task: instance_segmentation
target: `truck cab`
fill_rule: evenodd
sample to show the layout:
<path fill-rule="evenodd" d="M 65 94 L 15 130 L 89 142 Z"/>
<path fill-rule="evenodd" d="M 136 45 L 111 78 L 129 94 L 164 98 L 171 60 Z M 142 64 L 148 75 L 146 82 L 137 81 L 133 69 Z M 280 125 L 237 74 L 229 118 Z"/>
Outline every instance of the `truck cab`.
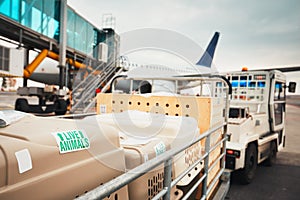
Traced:
<path fill-rule="evenodd" d="M 248 118 L 250 114 L 249 113 L 249 107 L 244 107 L 232 106 L 234 107 L 230 107 L 229 114 L 229 118 L 234 119 L 244 119 Z"/>
<path fill-rule="evenodd" d="M 285 135 L 285 116 L 286 94 L 286 77 L 282 72 L 275 70 L 270 71 L 249 71 L 235 72 L 227 75 L 228 80 L 232 83 L 232 94 L 230 104 L 228 123 L 228 139 L 226 155 L 226 168 L 230 171 L 238 170 L 241 182 L 247 184 L 251 182 L 254 177 L 257 164 L 261 163 L 265 161 L 267 165 L 272 165 L 275 161 L 276 157 L 276 153 L 284 147 Z M 295 87 L 294 83 L 290 83 L 289 91 L 293 92 L 291 88 Z"/>

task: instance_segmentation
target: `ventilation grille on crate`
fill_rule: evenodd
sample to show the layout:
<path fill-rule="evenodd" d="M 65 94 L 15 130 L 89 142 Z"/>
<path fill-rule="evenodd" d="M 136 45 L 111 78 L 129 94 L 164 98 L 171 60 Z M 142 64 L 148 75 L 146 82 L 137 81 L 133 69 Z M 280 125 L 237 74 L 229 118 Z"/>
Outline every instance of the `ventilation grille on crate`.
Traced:
<path fill-rule="evenodd" d="M 163 189 L 163 180 L 164 174 L 162 171 L 161 173 L 157 173 L 156 176 L 151 177 L 153 178 L 148 179 L 148 198 L 149 200 L 151 199 Z"/>
<path fill-rule="evenodd" d="M 201 143 L 199 142 L 186 149 L 185 152 L 185 163 L 187 166 L 188 167 L 194 163 L 201 158 Z"/>

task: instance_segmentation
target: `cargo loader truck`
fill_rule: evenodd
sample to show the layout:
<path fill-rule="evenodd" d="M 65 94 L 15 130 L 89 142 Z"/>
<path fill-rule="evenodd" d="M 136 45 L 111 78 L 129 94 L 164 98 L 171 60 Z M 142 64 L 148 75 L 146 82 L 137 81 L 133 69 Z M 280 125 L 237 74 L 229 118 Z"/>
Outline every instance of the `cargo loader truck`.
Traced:
<path fill-rule="evenodd" d="M 246 184 L 250 183 L 254 177 L 257 165 L 263 162 L 268 166 L 272 166 L 276 160 L 276 155 L 285 145 L 286 131 L 285 133 L 286 99 L 286 91 L 295 92 L 296 83 L 290 82 L 287 87 L 285 74 L 277 70 L 269 71 L 245 71 L 229 73 L 226 75 L 232 86 L 232 98 L 230 102 L 230 106 L 228 124 L 228 138 L 226 154 L 226 168 L 230 171 L 237 170 L 241 183 Z"/>

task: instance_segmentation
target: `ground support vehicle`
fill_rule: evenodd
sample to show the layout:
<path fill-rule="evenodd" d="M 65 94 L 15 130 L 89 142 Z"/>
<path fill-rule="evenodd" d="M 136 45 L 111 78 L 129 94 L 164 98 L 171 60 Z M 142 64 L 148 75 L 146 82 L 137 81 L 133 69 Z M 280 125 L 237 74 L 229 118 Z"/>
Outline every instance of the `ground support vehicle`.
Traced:
<path fill-rule="evenodd" d="M 228 80 L 232 83 L 232 98 L 230 102 L 230 107 L 228 123 L 228 138 L 226 158 L 226 168 L 230 170 L 239 170 L 241 182 L 246 184 L 251 182 L 254 177 L 257 164 L 264 162 L 268 165 L 273 165 L 276 159 L 276 153 L 284 147 L 285 143 L 285 123 L 286 87 L 292 93 L 295 89 L 295 83 L 290 83 L 288 88 L 286 84 L 286 77 L 282 72 L 275 70 L 269 71 L 248 71 L 234 72 L 227 75 Z"/>
<path fill-rule="evenodd" d="M 18 88 L 17 93 L 18 95 L 25 96 L 34 96 L 38 97 L 38 104 L 29 104 L 28 100 L 25 98 L 18 98 L 15 103 L 15 110 L 21 111 L 24 112 L 42 114 L 54 113 L 57 115 L 64 115 L 67 111 L 68 106 L 70 103 L 69 98 L 69 94 L 64 90 L 58 90 L 53 86 L 45 86 L 44 88 L 38 87 L 22 87 Z"/>

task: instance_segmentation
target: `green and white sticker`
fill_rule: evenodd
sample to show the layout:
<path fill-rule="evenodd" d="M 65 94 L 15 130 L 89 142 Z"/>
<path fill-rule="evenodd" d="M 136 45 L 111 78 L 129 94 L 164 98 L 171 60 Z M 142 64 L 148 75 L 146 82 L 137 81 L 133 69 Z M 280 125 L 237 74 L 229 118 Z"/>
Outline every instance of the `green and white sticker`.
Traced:
<path fill-rule="evenodd" d="M 102 104 L 100 104 L 100 114 L 104 114 L 107 113 L 107 109 L 106 105 Z"/>
<path fill-rule="evenodd" d="M 160 142 L 154 146 L 154 149 L 156 153 L 156 157 L 157 156 L 165 152 L 166 151 L 166 147 L 164 143 L 162 141 Z"/>
<path fill-rule="evenodd" d="M 83 130 L 70 130 L 68 131 L 64 131 L 52 133 L 52 134 L 55 138 L 59 148 L 59 152 L 61 153 L 65 153 L 83 150 L 86 149 L 88 149 L 90 147 L 90 143 L 89 139 L 86 134 Z"/>

